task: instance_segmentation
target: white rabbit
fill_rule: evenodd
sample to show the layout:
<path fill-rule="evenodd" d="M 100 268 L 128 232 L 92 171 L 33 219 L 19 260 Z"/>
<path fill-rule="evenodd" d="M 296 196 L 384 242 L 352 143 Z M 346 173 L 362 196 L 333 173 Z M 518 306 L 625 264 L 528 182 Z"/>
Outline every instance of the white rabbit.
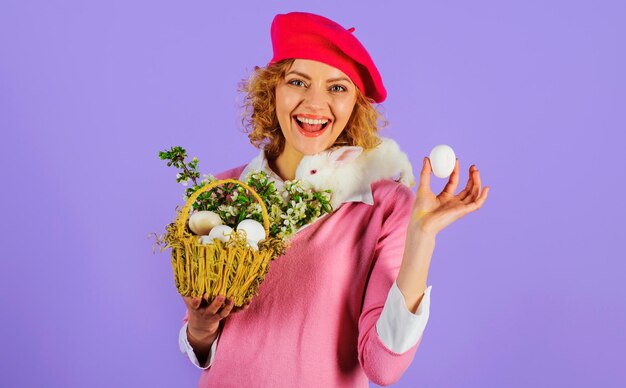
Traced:
<path fill-rule="evenodd" d="M 348 146 L 324 151 L 315 155 L 305 155 L 296 170 L 295 177 L 309 183 L 316 190 L 332 189 L 331 206 L 335 209 L 341 204 L 343 199 L 355 193 L 364 192 L 373 182 L 383 179 L 392 179 L 399 174 L 399 181 L 409 187 L 414 185 L 414 177 L 411 164 L 406 154 L 401 151 L 398 145 L 394 140 L 387 138 L 381 138 L 381 144 L 371 150 L 363 151 L 362 147 Z"/>

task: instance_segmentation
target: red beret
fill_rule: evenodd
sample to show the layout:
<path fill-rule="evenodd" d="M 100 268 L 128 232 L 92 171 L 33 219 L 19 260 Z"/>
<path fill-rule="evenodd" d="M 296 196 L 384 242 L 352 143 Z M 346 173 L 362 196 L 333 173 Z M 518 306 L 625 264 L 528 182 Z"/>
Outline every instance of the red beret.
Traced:
<path fill-rule="evenodd" d="M 354 83 L 364 95 L 379 103 L 385 100 L 387 94 L 380 75 L 368 52 L 353 34 L 355 28 L 346 29 L 337 23 L 327 18 L 315 14 L 302 12 L 292 12 L 285 14 L 279 14 L 275 16 L 271 26 L 271 37 L 273 48 L 273 57 L 269 64 L 290 58 L 295 58 L 315 60 L 337 68 L 349 76 Z"/>

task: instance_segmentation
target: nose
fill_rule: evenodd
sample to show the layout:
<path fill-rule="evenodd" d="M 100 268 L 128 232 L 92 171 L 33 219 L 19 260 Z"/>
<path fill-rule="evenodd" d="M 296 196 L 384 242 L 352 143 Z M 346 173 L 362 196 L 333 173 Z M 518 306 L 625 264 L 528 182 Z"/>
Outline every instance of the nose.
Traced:
<path fill-rule="evenodd" d="M 306 90 L 305 95 L 303 106 L 308 109 L 313 110 L 321 110 L 328 106 L 328 96 L 326 92 L 323 87 L 313 84 Z"/>

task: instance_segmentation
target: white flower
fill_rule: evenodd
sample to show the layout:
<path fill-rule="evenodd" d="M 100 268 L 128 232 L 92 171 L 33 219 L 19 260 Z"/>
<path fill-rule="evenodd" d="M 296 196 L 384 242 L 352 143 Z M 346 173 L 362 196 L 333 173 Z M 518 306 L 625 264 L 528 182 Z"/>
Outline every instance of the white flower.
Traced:
<path fill-rule="evenodd" d="M 305 217 L 307 208 L 305 203 L 304 202 L 300 202 L 295 206 L 294 210 L 299 219 L 301 219 Z"/>
<path fill-rule="evenodd" d="M 253 202 L 255 203 L 250 204 L 247 209 L 250 214 L 260 214 L 262 213 L 262 209 L 260 204 L 257 202 Z"/>
<path fill-rule="evenodd" d="M 218 211 L 224 212 L 227 216 L 234 216 L 235 214 L 235 208 L 231 205 L 227 205 L 223 204 L 218 207 Z"/>

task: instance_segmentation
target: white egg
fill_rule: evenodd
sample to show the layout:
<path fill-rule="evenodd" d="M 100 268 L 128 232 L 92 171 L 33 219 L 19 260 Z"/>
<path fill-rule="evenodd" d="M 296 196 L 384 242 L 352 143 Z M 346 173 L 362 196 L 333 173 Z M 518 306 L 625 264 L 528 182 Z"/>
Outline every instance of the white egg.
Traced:
<path fill-rule="evenodd" d="M 218 239 L 223 242 L 225 242 L 229 241 L 230 237 L 231 233 L 232 235 L 233 230 L 232 228 L 226 225 L 217 225 L 212 229 L 207 237 L 210 242 L 214 242 L 212 241 L 217 238 Z"/>
<path fill-rule="evenodd" d="M 240 222 L 236 227 L 237 231 L 245 231 L 247 239 L 258 243 L 260 241 L 265 239 L 266 235 L 265 230 L 262 224 L 255 220 L 247 219 Z"/>
<path fill-rule="evenodd" d="M 453 150 L 450 146 L 443 144 L 434 147 L 431 151 L 429 156 L 433 172 L 436 177 L 441 178 L 446 178 L 451 175 L 454 169 L 456 161 L 456 157 Z"/>
<path fill-rule="evenodd" d="M 258 242 L 256 241 L 251 240 L 247 240 L 248 245 L 254 250 L 258 251 Z"/>
<path fill-rule="evenodd" d="M 213 240 L 209 239 L 209 236 L 207 235 L 205 236 L 200 236 L 199 240 L 198 238 L 198 243 L 202 245 L 205 245 L 213 243 Z"/>
<path fill-rule="evenodd" d="M 189 227 L 192 232 L 197 235 L 207 235 L 215 226 L 223 224 L 223 223 L 219 215 L 211 211 L 198 211 L 190 216 L 189 221 Z"/>

